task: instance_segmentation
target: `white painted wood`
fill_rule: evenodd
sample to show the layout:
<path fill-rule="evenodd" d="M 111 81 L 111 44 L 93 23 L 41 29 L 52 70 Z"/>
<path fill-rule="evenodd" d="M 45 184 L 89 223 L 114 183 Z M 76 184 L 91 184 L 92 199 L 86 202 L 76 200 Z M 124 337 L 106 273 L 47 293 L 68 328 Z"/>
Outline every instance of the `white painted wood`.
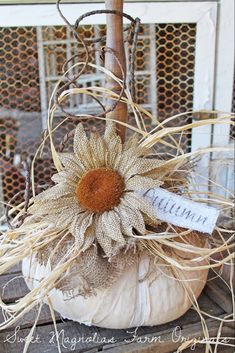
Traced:
<path fill-rule="evenodd" d="M 216 15 L 217 7 L 215 3 L 210 8 L 206 8 L 205 11 L 197 24 L 196 45 L 195 70 L 194 83 L 194 93 L 193 110 L 213 110 L 214 78 L 215 56 L 216 30 Z M 193 129 L 192 134 L 192 149 L 193 151 L 200 147 L 209 147 L 211 142 L 211 126 L 204 126 Z"/>
<path fill-rule="evenodd" d="M 231 153 L 220 153 L 220 156 L 217 158 L 213 158 L 211 162 L 210 163 L 210 175 L 211 179 L 213 182 L 211 185 L 211 191 L 215 194 L 220 195 L 227 198 L 232 198 L 232 195 L 234 191 L 235 176 L 234 173 L 234 154 L 232 150 L 231 149 Z"/>
<path fill-rule="evenodd" d="M 152 108 L 151 110 L 153 119 L 152 120 L 152 121 L 155 125 L 157 122 L 157 72 L 156 51 L 156 28 L 155 24 L 151 24 L 150 27 L 150 68 L 151 72 L 150 83 L 150 88 L 151 104 Z"/>
<path fill-rule="evenodd" d="M 144 23 L 182 23 L 186 22 L 191 23 L 198 23 L 202 17 L 216 7 L 216 3 L 211 1 L 209 2 L 185 2 L 171 2 L 163 3 L 151 2 L 125 3 L 124 7 L 124 11 L 136 17 L 140 17 L 143 24 Z M 54 4 L 52 5 L 42 4 L 40 5 L 6 5 L 1 7 L 0 16 L 0 26 L 4 27 L 19 26 L 44 26 L 63 25 L 64 23 L 58 13 Z M 78 16 L 85 12 L 94 10 L 94 9 L 104 9 L 104 3 L 96 3 L 95 5 L 91 3 L 85 4 L 79 3 L 81 4 L 67 4 L 61 5 L 62 11 L 72 24 L 74 23 Z M 83 24 L 105 24 L 105 15 L 97 15 L 84 19 Z M 35 13 L 35 17 L 31 15 Z M 124 20 L 125 23 L 129 21 Z"/>
<path fill-rule="evenodd" d="M 233 82 L 234 76 L 235 50 L 234 17 L 235 5 L 234 0 L 221 0 L 218 9 L 218 28 L 217 26 L 218 36 L 216 58 L 215 83 L 215 103 L 214 108 L 217 110 L 226 113 L 220 115 L 227 116 L 232 107 Z M 232 151 L 234 148 L 234 142 L 230 140 L 230 125 L 218 125 L 214 127 L 212 138 L 212 142 L 213 146 L 225 146 L 230 145 L 232 149 L 230 153 L 213 153 L 210 167 L 211 177 L 217 184 L 222 185 L 224 189 L 220 187 L 212 187 L 213 191 L 223 196 L 228 197 L 230 192 L 234 192 L 234 156 Z"/>
<path fill-rule="evenodd" d="M 28 0 L 0 0 L 0 5 L 2 4 L 9 5 L 22 4 L 20 5 L 27 4 L 54 4 L 54 1 L 52 0 Z M 97 0 L 79 0 L 80 3 L 97 3 Z M 125 0 L 125 2 L 132 2 L 136 3 L 141 2 L 149 2 L 149 0 Z M 199 1 L 203 2 L 207 2 L 209 0 L 184 0 L 186 2 L 199 2 Z M 172 0 L 151 0 L 151 2 L 172 2 Z M 67 0 L 68 3 L 74 3 L 78 2 L 78 0 Z M 176 2 L 181 2 L 182 0 L 173 0 Z M 210 0 L 215 2 L 218 0 Z M 66 0 L 62 2 L 66 3 Z"/>
<path fill-rule="evenodd" d="M 46 87 L 46 79 L 45 81 L 46 76 L 45 71 L 44 54 L 43 43 L 42 29 L 39 25 L 37 28 L 37 36 L 38 56 L 39 73 L 40 89 L 40 97 L 42 126 L 42 130 L 46 130 L 47 128 L 47 108 Z"/>
<path fill-rule="evenodd" d="M 216 31 L 216 25 L 217 5 L 213 4 L 210 8 L 206 8 L 203 14 L 197 23 L 196 46 L 195 71 L 194 84 L 194 93 L 193 110 L 213 110 L 214 79 L 215 57 Z M 192 129 L 192 135 L 191 150 L 194 151 L 200 148 L 210 147 L 211 141 L 212 127 L 209 125 Z M 198 190 L 203 191 L 207 191 L 208 189 L 209 167 L 210 155 L 205 153 L 201 158 L 196 171 L 197 175 L 195 177 L 194 183 L 198 185 Z"/>
<path fill-rule="evenodd" d="M 217 66 L 216 64 L 215 79 L 215 109 L 224 112 L 230 112 L 232 105 L 233 82 L 234 76 L 235 50 L 235 36 L 234 31 L 235 25 L 234 21 L 235 5 L 234 0 L 221 0 L 219 5 L 218 28 L 218 40 L 216 58 Z M 229 139 L 230 125 L 219 125 L 214 127 L 213 142 L 214 145 L 224 145 L 229 143 Z"/>
<path fill-rule="evenodd" d="M 0 175 L 0 231 L 2 230 L 1 227 L 2 224 L 1 217 L 3 217 L 5 213 L 4 204 L 4 195 L 3 190 L 2 179 L 2 175 Z"/>

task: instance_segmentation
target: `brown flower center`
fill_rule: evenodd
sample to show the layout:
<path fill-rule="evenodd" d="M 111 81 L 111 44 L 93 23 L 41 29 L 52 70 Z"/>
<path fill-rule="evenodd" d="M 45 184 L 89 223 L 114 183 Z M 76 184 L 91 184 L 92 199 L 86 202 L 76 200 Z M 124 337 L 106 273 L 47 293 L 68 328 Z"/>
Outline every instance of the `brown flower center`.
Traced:
<path fill-rule="evenodd" d="M 76 191 L 76 196 L 81 206 L 90 211 L 97 213 L 107 211 L 118 205 L 120 201 L 121 196 L 125 188 L 124 180 L 117 172 L 111 169 L 105 168 L 99 168 L 88 171 L 80 180 L 77 186 Z"/>

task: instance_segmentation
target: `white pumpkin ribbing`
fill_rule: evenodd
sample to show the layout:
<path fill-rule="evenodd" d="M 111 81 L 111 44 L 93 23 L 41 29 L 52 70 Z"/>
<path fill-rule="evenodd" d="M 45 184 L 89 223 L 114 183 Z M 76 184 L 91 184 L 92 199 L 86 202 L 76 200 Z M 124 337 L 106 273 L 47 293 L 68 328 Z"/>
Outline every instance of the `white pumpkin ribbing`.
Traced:
<path fill-rule="evenodd" d="M 54 309 L 62 315 L 62 317 L 88 325 L 93 325 L 106 328 L 122 329 L 139 326 L 149 326 L 158 325 L 175 320 L 182 315 L 191 307 L 192 303 L 180 280 L 173 279 L 160 272 L 155 277 L 149 276 L 144 277 L 148 271 L 149 267 L 149 259 L 147 255 L 143 255 L 138 264 L 133 265 L 129 270 L 122 274 L 112 286 L 103 290 L 97 290 L 97 295 L 86 298 L 79 296 L 67 300 L 60 289 L 52 289 L 49 295 Z M 51 269 L 49 263 L 46 267 L 39 264 L 34 256 L 32 259 L 27 258 L 23 260 L 22 270 L 28 287 L 32 289 L 36 287 L 41 279 L 47 277 L 50 273 Z M 199 296 L 206 282 L 208 271 L 206 270 L 194 271 L 179 271 L 180 277 L 186 281 L 184 282 L 193 293 L 196 298 Z"/>

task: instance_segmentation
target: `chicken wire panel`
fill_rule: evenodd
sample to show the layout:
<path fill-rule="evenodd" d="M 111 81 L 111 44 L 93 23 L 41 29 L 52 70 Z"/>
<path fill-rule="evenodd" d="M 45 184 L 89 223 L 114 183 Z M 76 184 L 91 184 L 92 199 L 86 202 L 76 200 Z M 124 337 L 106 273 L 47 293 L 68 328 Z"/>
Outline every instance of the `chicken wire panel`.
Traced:
<path fill-rule="evenodd" d="M 158 98 L 157 105 L 158 119 L 162 122 L 169 117 L 183 112 L 193 110 L 193 104 L 194 78 L 195 56 L 195 50 L 196 28 L 196 24 L 161 24 L 156 26 L 156 51 L 157 73 L 157 86 Z M 177 142 L 179 142 L 184 151 L 188 151 L 190 148 L 191 134 L 189 131 L 188 133 L 180 134 L 174 136 Z M 191 122 L 191 118 L 187 115 L 174 120 L 173 126 L 183 125 Z M 172 126 L 172 123 L 169 123 L 165 126 Z M 173 151 L 167 151 L 173 153 Z"/>
<path fill-rule="evenodd" d="M 40 100 L 40 87 L 39 78 L 37 41 L 36 28 L 30 27 L 10 28 L 0 28 L 0 77 L 1 81 L 0 90 L 0 202 L 9 203 L 11 199 L 19 193 L 13 204 L 23 201 L 23 192 L 25 188 L 25 172 L 22 165 L 22 161 L 29 161 L 35 153 L 41 139 L 42 130 Z M 50 168 L 47 161 L 42 158 L 37 158 L 35 165 L 35 179 L 44 183 L 47 179 Z M 4 211 L 2 203 L 0 203 L 0 217 Z"/>
<path fill-rule="evenodd" d="M 41 139 L 43 129 L 46 125 L 48 103 L 56 82 L 62 76 L 63 62 L 76 53 L 82 60 L 81 47 L 74 38 L 69 28 L 65 26 L 48 26 L 50 27 L 2 28 L 0 32 L 1 85 L 0 90 L 0 137 L 1 141 L 0 154 L 0 199 L 5 202 L 9 202 L 16 193 L 21 192 L 17 202 L 22 201 L 25 182 L 25 172 L 22 166 L 22 160 L 31 160 Z M 191 109 L 193 105 L 193 95 L 196 24 L 146 24 L 141 26 L 136 50 L 135 61 L 136 74 L 135 79 L 136 101 L 153 115 L 152 121 L 148 116 L 143 116 L 148 130 L 156 126 L 157 119 L 163 121 L 170 116 Z M 34 173 L 35 181 L 43 186 L 48 185 L 52 173 L 50 152 L 48 144 L 43 152 L 36 160 Z M 94 100 L 84 95 L 78 95 L 67 100 L 65 107 L 69 112 L 84 112 L 94 114 L 101 109 Z M 79 86 L 85 88 L 92 85 L 105 86 L 105 78 L 98 68 L 89 67 L 79 80 Z M 105 25 L 79 26 L 79 33 L 85 40 L 105 35 L 106 29 Z M 65 135 L 75 127 L 75 123 L 68 121 L 62 124 L 55 132 L 55 143 L 58 148 Z M 96 119 L 90 119 L 85 122 L 85 126 L 88 131 L 95 130 L 104 131 L 104 123 Z M 190 147 L 190 135 L 174 136 L 181 141 L 186 152 Z M 103 65 L 98 51 L 92 56 L 91 63 L 99 65 Z M 54 126 L 63 121 L 63 114 L 58 112 L 55 117 Z M 130 46 L 125 42 L 127 65 L 130 61 Z M 72 146 L 71 139 L 65 145 L 64 151 L 70 151 Z M 189 116 L 178 120 L 178 125 L 190 121 Z M 175 152 L 162 148 L 160 152 L 164 154 Z M 134 124 L 134 117 L 130 114 L 129 120 Z M 74 67 L 73 74 L 78 73 L 78 67 Z M 100 48 L 103 44 L 97 43 L 95 48 Z M 76 64 L 76 57 L 69 65 Z"/>
<path fill-rule="evenodd" d="M 144 115 L 145 122 L 148 130 L 154 127 L 158 119 L 162 122 L 168 117 L 192 109 L 193 105 L 193 97 L 195 54 L 196 24 L 149 24 L 141 25 L 135 56 L 135 78 L 136 102 L 152 114 L 153 120 Z M 64 26 L 57 26 L 53 27 L 41 27 L 42 37 L 41 43 L 45 66 L 45 99 L 48 103 L 56 81 L 61 77 L 63 62 L 73 55 L 81 55 L 82 46 L 76 41 L 68 28 Z M 97 113 L 101 109 L 94 100 L 86 95 L 78 95 L 69 97 L 65 104 L 66 110 L 71 113 Z M 96 68 L 88 67 L 79 80 L 79 87 L 84 88 L 91 86 L 105 86 L 105 76 Z M 88 40 L 103 36 L 106 32 L 105 25 L 87 25 L 79 27 L 79 33 L 84 39 Z M 191 136 L 190 132 L 187 134 L 174 136 L 176 140 L 181 142 L 181 146 L 186 151 L 190 149 L 190 140 Z M 93 64 L 103 65 L 98 51 L 91 58 Z M 126 41 L 125 45 L 127 62 L 129 68 L 130 56 L 130 46 Z M 190 122 L 190 118 L 186 116 L 177 120 L 178 125 Z M 174 153 L 176 151 L 162 148 L 161 153 Z M 75 75 L 78 71 L 78 66 L 71 71 Z M 103 44 L 97 42 L 96 49 L 101 48 Z M 70 66 L 76 63 L 76 58 L 70 62 Z M 134 118 L 130 115 L 130 121 L 135 124 Z M 94 125 L 96 121 L 89 121 L 89 125 Z M 66 124 L 63 124 L 63 134 L 66 130 Z M 104 105 L 106 99 L 101 99 Z M 100 130 L 102 124 L 98 123 Z M 71 127 L 70 123 L 67 133 Z"/>
<path fill-rule="evenodd" d="M 38 66 L 37 57 L 37 49 L 36 32 L 35 28 L 0 28 L 0 53 L 1 73 L 0 100 L 0 106 L 9 109 L 17 109 L 29 112 L 39 111 L 40 107 L 39 84 Z"/>
<path fill-rule="evenodd" d="M 33 152 L 34 139 L 30 139 L 29 132 L 35 124 L 35 119 L 40 122 L 40 115 L 36 116 L 34 114 L 40 110 L 39 80 L 37 58 L 37 45 L 35 28 L 0 28 L 0 76 L 1 80 L 0 91 L 0 185 L 0 201 L 8 202 L 17 193 L 24 189 L 25 184 L 25 180 L 20 163 L 20 158 L 25 159 L 29 148 Z M 30 111 L 35 116 L 28 118 Z"/>

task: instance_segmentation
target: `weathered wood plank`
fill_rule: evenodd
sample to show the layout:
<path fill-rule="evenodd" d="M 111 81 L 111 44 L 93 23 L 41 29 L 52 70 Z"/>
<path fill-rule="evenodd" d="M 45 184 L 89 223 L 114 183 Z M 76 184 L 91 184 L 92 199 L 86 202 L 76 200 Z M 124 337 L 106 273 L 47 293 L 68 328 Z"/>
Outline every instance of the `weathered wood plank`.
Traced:
<path fill-rule="evenodd" d="M 20 273 L 21 271 L 21 263 L 19 263 L 13 267 L 12 268 L 8 270 L 7 274 L 14 273 Z"/>
<path fill-rule="evenodd" d="M 9 0 L 0 0 L 0 4 L 12 4 L 10 5 L 17 4 L 53 4 L 55 3 L 51 0 L 42 0 L 38 1 L 34 0 L 13 0 L 15 1 Z M 79 0 L 80 3 L 97 3 L 102 2 L 104 1 L 92 0 Z M 125 2 L 149 2 L 149 0 L 125 0 Z M 69 3 L 76 3 L 79 1 L 75 0 L 65 0 L 64 3 L 68 2 Z M 161 2 L 167 2 L 172 1 L 172 0 L 161 0 Z M 187 2 L 187 1 L 194 2 L 192 1 L 196 2 L 199 0 L 184 0 Z M 151 2 L 159 2 L 159 0 L 151 0 Z M 202 2 L 209 1 L 207 0 L 200 0 Z M 175 1 L 183 1 L 181 0 L 173 0 Z M 213 1 L 218 1 L 216 0 L 210 0 Z"/>
<path fill-rule="evenodd" d="M 62 352 L 71 352 L 69 351 L 86 352 L 91 350 L 94 348 L 102 348 L 104 341 L 109 342 L 114 339 L 121 340 L 123 336 L 123 330 L 107 330 L 94 327 L 89 327 L 68 321 L 63 323 L 58 323 L 57 328 Z M 41 353 L 48 352 L 52 353 L 57 352 L 57 344 L 54 327 L 53 325 L 38 326 L 34 338 L 34 339 L 30 346 L 29 353 Z M 29 332 L 29 329 L 23 329 L 15 334 L 15 332 L 0 334 L 0 341 L 3 342 L 1 353 L 16 352 L 22 352 L 24 344 L 23 340 Z M 128 335 L 126 332 L 126 338 Z"/>
<path fill-rule="evenodd" d="M 211 299 L 212 300 L 224 310 L 225 312 L 230 313 L 232 312 L 233 307 L 231 295 L 226 289 L 225 286 L 222 288 L 213 280 L 208 282 L 204 290 L 204 291 Z"/>
<path fill-rule="evenodd" d="M 183 353 L 200 353 L 205 352 L 205 347 L 201 346 L 203 345 L 197 345 L 199 346 L 192 351 L 192 349 L 190 348 L 183 351 Z M 219 346 L 217 352 L 218 353 L 234 353 L 234 349 L 233 347 Z M 170 353 L 174 353 L 176 352 L 172 352 Z"/>
<path fill-rule="evenodd" d="M 21 272 L 17 273 L 13 273 L 0 276 L 0 293 L 3 300 L 3 301 L 7 303 L 12 302 L 22 297 L 29 291 L 23 277 Z"/>
<path fill-rule="evenodd" d="M 182 327 L 181 331 L 179 331 L 177 336 L 173 334 L 169 330 L 164 332 L 158 331 L 155 336 L 151 335 L 145 335 L 138 338 L 140 339 L 142 338 L 143 343 L 137 342 L 139 341 L 128 344 L 124 342 L 115 347 L 103 347 L 109 349 L 103 350 L 107 353 L 167 353 L 171 353 L 175 352 L 180 345 L 185 341 L 189 339 L 194 339 L 198 337 L 204 338 L 203 331 L 200 323 L 196 323 L 192 325 L 186 325 Z M 208 318 L 207 322 L 207 326 L 209 330 L 210 336 L 216 336 L 219 325 L 219 322 Z M 233 328 L 225 326 L 223 330 L 223 336 L 229 337 L 233 336 Z M 229 346 L 228 353 L 232 353 L 234 348 L 230 347 Z M 200 353 L 204 351 L 202 346 L 198 351 Z M 230 344 L 234 343 L 230 339 Z M 192 342 L 191 351 L 192 352 L 193 344 Z M 223 352 L 225 351 L 223 348 Z"/>
<path fill-rule="evenodd" d="M 13 331 L 19 325 L 21 329 L 28 328 L 32 327 L 35 321 L 36 317 L 38 313 L 38 309 L 34 308 L 18 321 L 16 323 L 12 324 L 10 328 L 6 329 L 6 331 Z M 51 324 L 53 321 L 51 317 L 50 311 L 49 307 L 45 304 L 42 308 L 38 322 L 38 325 L 42 325 Z M 56 312 L 55 311 L 55 316 L 56 322 L 60 322 L 63 320 L 60 315 Z M 0 323 L 4 322 L 4 316 L 2 312 L 0 312 Z"/>
<path fill-rule="evenodd" d="M 133 342 L 133 331 L 129 330 L 111 330 L 93 327 L 89 327 L 66 321 L 68 322 L 60 323 L 57 326 L 62 353 L 73 351 L 74 353 L 89 352 L 93 352 L 93 348 L 98 351 L 102 350 L 106 353 L 168 353 L 173 351 L 186 339 L 193 339 L 196 337 L 204 337 L 200 323 L 183 325 L 177 335 L 173 333 L 175 329 L 157 327 L 153 328 L 150 334 L 148 328 L 140 328 L 137 333 L 139 342 Z M 56 337 L 53 325 L 38 326 L 29 349 L 28 353 L 45 353 L 43 352 L 57 353 L 57 348 Z M 0 333 L 1 353 L 14 353 L 22 352 L 25 338 L 29 332 L 29 329 L 24 329 L 18 332 L 4 333 Z M 209 330 L 211 336 L 215 336 L 218 329 L 219 322 L 208 318 L 207 323 Z M 233 334 L 233 328 L 225 327 L 223 332 L 223 336 L 231 337 Z"/>

